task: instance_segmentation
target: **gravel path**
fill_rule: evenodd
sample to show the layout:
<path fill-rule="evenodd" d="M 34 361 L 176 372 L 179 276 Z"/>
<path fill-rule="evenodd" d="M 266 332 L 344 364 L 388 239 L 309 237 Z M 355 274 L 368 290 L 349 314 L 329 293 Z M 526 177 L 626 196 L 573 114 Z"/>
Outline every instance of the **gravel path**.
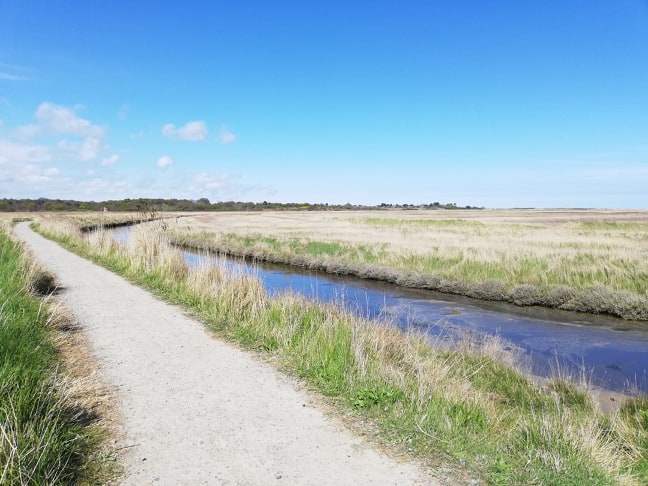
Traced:
<path fill-rule="evenodd" d="M 180 309 L 162 302 L 118 276 L 67 251 L 31 231 L 25 222 L 15 227 L 15 232 L 39 260 L 58 276 L 63 288 L 61 299 L 83 326 L 106 382 L 117 390 L 118 407 L 124 433 L 119 445 L 124 448 L 125 484 L 294 485 L 385 485 L 433 484 L 433 480 L 414 465 L 398 462 L 372 449 L 313 406 L 308 396 L 294 381 L 279 374 L 270 366 L 231 346 L 210 337 L 199 323 L 186 317 Z"/>

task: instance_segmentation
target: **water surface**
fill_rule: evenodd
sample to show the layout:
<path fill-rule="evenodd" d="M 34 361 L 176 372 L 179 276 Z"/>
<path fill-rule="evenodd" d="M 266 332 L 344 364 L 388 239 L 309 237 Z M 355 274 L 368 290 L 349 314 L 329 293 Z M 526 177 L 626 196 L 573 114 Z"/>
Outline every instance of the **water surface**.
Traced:
<path fill-rule="evenodd" d="M 190 265 L 197 265 L 212 260 L 220 259 L 233 268 L 258 277 L 270 295 L 290 290 L 306 297 L 341 304 L 366 317 L 386 320 L 401 328 L 424 333 L 435 343 L 456 339 L 467 334 L 477 340 L 484 336 L 497 336 L 505 341 L 505 346 L 520 353 L 531 373 L 542 376 L 551 376 L 558 369 L 573 376 L 585 373 L 594 385 L 620 392 L 637 390 L 648 394 L 648 323 L 625 321 L 615 318 L 532 307 L 523 308 L 504 303 L 487 302 L 430 291 L 404 288 L 395 285 L 346 276 L 338 276 L 289 266 L 259 263 L 251 264 L 238 259 L 203 255 L 183 249 L 182 255 Z M 128 229 L 116 230 L 116 239 L 125 240 Z"/>

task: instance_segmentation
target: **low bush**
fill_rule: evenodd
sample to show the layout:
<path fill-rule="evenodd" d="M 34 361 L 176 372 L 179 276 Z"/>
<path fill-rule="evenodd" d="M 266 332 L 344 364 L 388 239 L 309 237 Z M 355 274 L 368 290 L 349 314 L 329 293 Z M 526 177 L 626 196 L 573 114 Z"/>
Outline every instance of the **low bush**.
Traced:
<path fill-rule="evenodd" d="M 544 304 L 550 307 L 557 308 L 561 308 L 574 298 L 576 293 L 572 288 L 565 286 L 558 286 L 549 290 L 546 295 L 544 299 Z"/>
<path fill-rule="evenodd" d="M 478 299 L 483 300 L 500 301 L 505 299 L 507 295 L 507 288 L 505 282 L 498 280 L 487 280 L 485 281 L 471 284 L 467 293 L 468 296 Z"/>
<path fill-rule="evenodd" d="M 526 284 L 519 285 L 514 288 L 509 295 L 508 300 L 509 300 L 516 305 L 521 306 L 541 305 L 544 301 L 544 299 L 541 290 L 534 285 Z"/>
<path fill-rule="evenodd" d="M 594 313 L 607 313 L 627 319 L 648 320 L 648 300 L 628 291 L 618 291 L 602 286 L 594 286 L 580 291 L 574 292 L 571 298 L 563 303 L 559 308 L 574 311 Z"/>

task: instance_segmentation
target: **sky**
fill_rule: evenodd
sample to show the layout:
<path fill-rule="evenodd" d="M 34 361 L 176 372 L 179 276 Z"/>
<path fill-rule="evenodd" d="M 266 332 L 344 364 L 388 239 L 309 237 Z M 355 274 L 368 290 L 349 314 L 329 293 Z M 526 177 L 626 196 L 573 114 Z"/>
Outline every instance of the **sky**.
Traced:
<path fill-rule="evenodd" d="M 93 201 L 130 198 L 165 198 L 346 204 L 423 204 L 437 202 L 493 208 L 538 207 L 648 208 L 648 0 L 551 0 L 544 2 L 459 0 L 287 1 L 176 1 L 154 2 L 66 0 L 0 0 L 0 199 L 41 197 Z"/>

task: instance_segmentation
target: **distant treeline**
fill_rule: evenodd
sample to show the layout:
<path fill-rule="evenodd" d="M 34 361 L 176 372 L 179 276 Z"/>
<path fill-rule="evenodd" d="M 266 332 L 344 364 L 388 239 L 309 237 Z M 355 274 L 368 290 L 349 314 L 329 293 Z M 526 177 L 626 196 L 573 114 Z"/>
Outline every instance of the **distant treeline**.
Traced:
<path fill-rule="evenodd" d="M 101 211 L 105 210 L 114 211 L 249 211 L 272 210 L 344 210 L 379 209 L 484 209 L 470 206 L 459 207 L 454 203 L 443 204 L 436 202 L 421 205 L 407 204 L 390 204 L 384 203 L 376 206 L 343 204 L 345 205 L 298 203 L 276 203 L 265 201 L 260 203 L 228 201 L 211 203 L 207 197 L 195 200 L 181 199 L 150 199 L 146 198 L 114 200 L 95 202 L 41 198 L 37 199 L 5 199 L 0 199 L 0 212 L 59 211 Z"/>

